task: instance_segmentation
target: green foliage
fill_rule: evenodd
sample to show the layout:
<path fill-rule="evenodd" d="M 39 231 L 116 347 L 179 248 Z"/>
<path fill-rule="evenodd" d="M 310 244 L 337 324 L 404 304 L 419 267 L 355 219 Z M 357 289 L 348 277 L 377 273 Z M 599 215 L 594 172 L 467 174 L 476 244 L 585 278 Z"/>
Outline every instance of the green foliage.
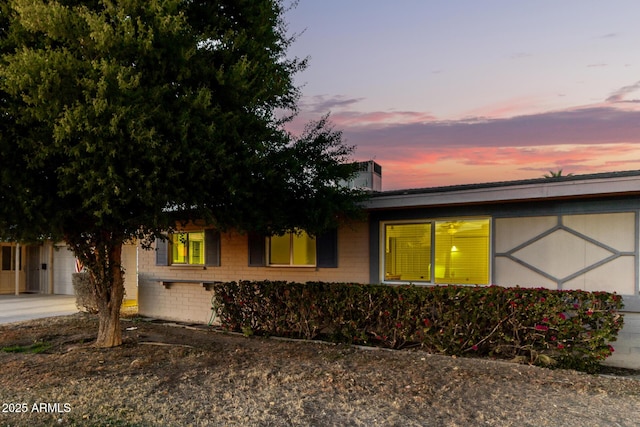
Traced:
<path fill-rule="evenodd" d="M 51 343 L 41 341 L 37 341 L 30 345 L 26 346 L 21 345 L 17 345 L 6 347 L 1 348 L 0 351 L 8 353 L 26 353 L 39 354 L 45 352 L 51 348 Z"/>
<path fill-rule="evenodd" d="M 433 287 L 369 285 L 330 283 L 243 282 L 218 283 L 214 287 L 214 307 L 224 327 L 237 331 L 311 339 L 322 338 L 338 341 L 395 348 L 420 347 L 426 351 L 454 355 L 470 355 L 514 359 L 538 365 L 571 368 L 593 372 L 614 349 L 608 343 L 614 341 L 624 322 L 620 313 L 622 302 L 620 296 L 603 292 L 563 291 L 518 288 L 445 286 Z"/>
<path fill-rule="evenodd" d="M 547 174 L 543 175 L 544 178 L 551 179 L 557 179 L 565 177 L 570 177 L 574 175 L 572 173 L 566 174 L 568 175 L 563 175 L 563 171 L 564 170 L 560 169 L 558 171 L 554 171 L 550 170 Z"/>
<path fill-rule="evenodd" d="M 94 314 L 98 313 L 98 306 L 97 306 L 89 273 L 85 272 L 72 274 L 72 283 L 76 300 L 76 305 L 79 310 Z"/>
<path fill-rule="evenodd" d="M 306 61 L 285 56 L 293 39 L 286 34 L 282 4 L 276 0 L 237 1 L 229 0 L 183 2 L 179 0 L 77 1 L 72 0 L 47 2 L 14 0 L 0 2 L 0 131 L 2 206 L 0 230 L 7 237 L 18 238 L 50 236 L 65 238 L 69 229 L 83 231 L 117 231 L 123 238 L 152 236 L 175 225 L 175 220 L 204 219 L 221 226 L 273 232 L 298 227 L 314 232 L 335 224 L 340 214 L 354 212 L 358 196 L 334 184 L 354 172 L 353 166 L 344 164 L 353 149 L 343 144 L 340 133 L 332 130 L 325 119 L 310 125 L 304 135 L 297 138 L 286 132 L 276 110 L 295 112 L 299 93 L 291 78 L 306 65 Z"/>

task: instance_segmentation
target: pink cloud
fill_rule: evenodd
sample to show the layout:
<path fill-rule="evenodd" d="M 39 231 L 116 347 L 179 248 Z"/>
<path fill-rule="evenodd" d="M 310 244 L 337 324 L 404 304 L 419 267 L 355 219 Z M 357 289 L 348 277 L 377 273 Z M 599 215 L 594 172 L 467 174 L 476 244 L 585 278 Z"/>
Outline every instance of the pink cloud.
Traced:
<path fill-rule="evenodd" d="M 336 107 L 330 118 L 337 129 L 342 130 L 347 144 L 356 146 L 355 157 L 360 160 L 374 159 L 383 166 L 383 189 L 392 189 L 446 185 L 540 177 L 550 170 L 562 169 L 567 173 L 575 174 L 640 168 L 640 102 L 629 98 L 640 86 L 640 82 L 616 90 L 602 103 L 585 107 L 531 114 L 509 116 L 513 112 L 522 111 L 531 100 L 521 99 L 480 111 L 477 117 L 446 121 L 438 120 L 428 112 L 412 111 L 358 111 L 354 108 L 360 99 L 319 97 L 307 102 L 299 117 L 289 124 L 290 131 L 301 130 L 304 123 L 321 115 L 320 107 Z"/>
<path fill-rule="evenodd" d="M 392 125 L 396 123 L 401 123 L 405 124 L 414 123 L 421 123 L 435 120 L 435 116 L 426 113 L 406 111 L 391 111 L 389 112 L 371 112 L 367 113 L 351 112 L 339 112 L 331 115 L 332 121 L 339 126 L 351 126 L 355 127 L 370 126 L 377 126 L 381 127 L 387 125 Z"/>
<path fill-rule="evenodd" d="M 494 119 L 507 117 L 511 117 L 524 114 L 522 112 L 531 111 L 540 101 L 540 99 L 533 97 L 520 97 L 518 98 L 513 98 L 493 105 L 485 106 L 467 111 L 463 116 L 470 117 L 478 117 L 486 119 L 489 118 Z"/>
<path fill-rule="evenodd" d="M 440 150 L 436 153 L 420 156 L 416 155 L 403 160 L 396 158 L 389 162 L 380 158 L 375 159 L 383 165 L 383 189 L 393 189 L 438 186 L 483 182 L 535 178 L 540 177 L 549 171 L 561 169 L 566 173 L 578 174 L 635 169 L 640 169 L 640 147 L 630 144 L 612 144 L 605 146 L 576 145 L 572 146 L 510 147 L 466 148 L 451 148 Z"/>
<path fill-rule="evenodd" d="M 640 81 L 634 84 L 623 87 L 615 91 L 607 98 L 606 102 L 616 103 L 623 102 L 640 102 L 638 99 L 629 100 L 625 99 L 629 94 L 636 92 L 640 92 Z"/>

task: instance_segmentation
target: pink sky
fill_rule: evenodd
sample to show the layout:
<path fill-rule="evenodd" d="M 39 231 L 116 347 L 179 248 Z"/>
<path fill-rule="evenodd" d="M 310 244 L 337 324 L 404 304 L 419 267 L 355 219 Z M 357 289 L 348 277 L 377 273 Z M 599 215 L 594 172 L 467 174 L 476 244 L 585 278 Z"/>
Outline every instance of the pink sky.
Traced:
<path fill-rule="evenodd" d="M 640 2 L 624 0 L 614 8 L 609 3 L 592 0 L 541 1 L 524 5 L 503 0 L 438 2 L 409 0 L 399 3 L 379 0 L 323 1 L 303 0 L 288 16 L 290 31 L 300 34 L 292 47 L 292 55 L 310 58 L 310 67 L 297 77 L 303 93 L 299 114 L 290 129 L 299 130 L 305 121 L 331 113 L 331 120 L 349 145 L 356 145 L 354 160 L 376 160 L 382 167 L 384 190 L 534 178 L 553 170 L 577 174 L 640 169 L 640 46 L 640 27 L 632 16 L 640 16 Z"/>
<path fill-rule="evenodd" d="M 640 169 L 640 108 L 640 104 L 609 101 L 598 105 L 534 114 L 492 118 L 474 118 L 440 121 L 422 112 L 358 112 L 353 110 L 332 108 L 331 120 L 336 129 L 341 130 L 347 144 L 356 146 L 354 157 L 358 160 L 375 160 L 383 166 L 383 188 L 387 190 L 533 178 L 542 176 L 550 170 L 576 174 Z M 321 112 L 307 104 L 303 112 L 292 125 L 292 129 L 299 130 L 305 121 L 319 117 Z M 322 108 L 328 108 L 328 100 L 322 99 Z"/>

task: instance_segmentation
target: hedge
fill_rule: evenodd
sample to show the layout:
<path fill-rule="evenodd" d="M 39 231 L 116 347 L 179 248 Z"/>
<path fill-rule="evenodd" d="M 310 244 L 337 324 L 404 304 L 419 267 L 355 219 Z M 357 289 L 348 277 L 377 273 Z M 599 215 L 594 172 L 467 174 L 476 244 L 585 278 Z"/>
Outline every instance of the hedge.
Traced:
<path fill-rule="evenodd" d="M 213 308 L 223 327 L 250 335 L 255 334 L 310 339 L 323 339 L 339 342 L 378 346 L 397 349 L 415 347 L 434 353 L 463 356 L 468 355 L 509 359 L 538 365 L 577 369 L 589 372 L 596 372 L 600 363 L 614 351 L 609 342 L 614 341 L 623 324 L 621 297 L 612 293 L 487 286 L 397 286 L 315 282 L 301 283 L 274 281 L 240 281 L 214 284 Z"/>

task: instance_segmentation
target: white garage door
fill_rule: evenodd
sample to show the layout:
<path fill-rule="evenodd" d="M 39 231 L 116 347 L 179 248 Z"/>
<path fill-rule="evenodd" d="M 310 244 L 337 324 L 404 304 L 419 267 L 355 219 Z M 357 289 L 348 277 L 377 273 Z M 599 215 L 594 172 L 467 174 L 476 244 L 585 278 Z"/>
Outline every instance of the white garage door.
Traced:
<path fill-rule="evenodd" d="M 72 283 L 72 274 L 75 273 L 75 258 L 72 252 L 68 250 L 65 246 L 56 246 L 53 256 L 54 258 L 53 266 L 54 270 L 54 294 L 74 295 Z"/>

